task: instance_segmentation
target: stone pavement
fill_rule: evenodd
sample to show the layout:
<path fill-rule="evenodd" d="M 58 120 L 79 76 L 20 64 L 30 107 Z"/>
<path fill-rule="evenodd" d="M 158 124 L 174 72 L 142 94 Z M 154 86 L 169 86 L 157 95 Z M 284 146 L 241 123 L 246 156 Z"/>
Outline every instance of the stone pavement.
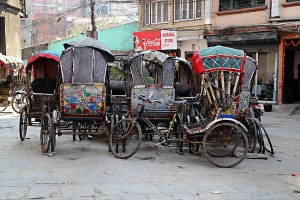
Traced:
<path fill-rule="evenodd" d="M 92 140 L 73 141 L 72 136 L 64 135 L 57 138 L 57 153 L 52 157 L 42 154 L 39 145 L 39 127 L 28 127 L 27 139 L 21 143 L 18 131 L 19 115 L 12 113 L 0 113 L 0 199 L 101 199 L 156 200 L 160 199 L 167 200 L 179 199 L 186 200 L 196 199 L 211 200 L 219 199 L 232 200 L 249 199 L 253 200 L 270 199 L 275 200 L 300 199 L 300 153 L 299 149 L 300 137 L 300 111 L 290 116 L 285 112 L 279 109 L 277 112 L 264 113 L 262 121 L 269 134 L 275 149 L 275 154 L 272 158 L 269 154 L 267 160 L 257 159 L 246 159 L 239 165 L 233 168 L 225 169 L 214 166 L 202 155 L 190 154 L 186 152 L 182 155 L 177 154 L 173 148 L 159 146 L 156 150 L 153 146 L 153 142 L 143 141 L 139 151 L 132 157 L 126 160 L 117 159 L 107 153 L 107 142 L 105 138 L 97 137 Z"/>

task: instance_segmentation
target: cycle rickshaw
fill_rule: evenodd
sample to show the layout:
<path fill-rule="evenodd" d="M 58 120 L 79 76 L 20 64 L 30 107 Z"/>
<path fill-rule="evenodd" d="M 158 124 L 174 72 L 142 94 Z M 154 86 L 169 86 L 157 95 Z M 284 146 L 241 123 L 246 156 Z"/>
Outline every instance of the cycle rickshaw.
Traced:
<path fill-rule="evenodd" d="M 158 51 L 143 51 L 129 56 L 126 64 L 124 67 L 127 96 L 129 100 L 130 110 L 130 114 L 136 114 L 139 102 L 141 101 L 137 98 L 141 95 L 144 96 L 149 96 L 150 93 L 154 94 L 153 99 L 161 99 L 161 104 L 156 104 L 146 103 L 144 107 L 150 111 L 145 114 L 151 119 L 151 123 L 158 124 L 162 127 L 171 120 L 176 106 L 172 103 L 175 99 L 189 97 L 193 94 L 193 73 L 191 63 L 182 58 L 172 57 Z M 143 128 L 143 134 L 147 134 L 147 128 Z M 151 129 L 149 133 L 151 136 Z"/>
<path fill-rule="evenodd" d="M 2 111 L 6 109 L 9 104 L 10 101 L 11 103 L 14 111 L 18 111 L 19 102 L 17 97 L 16 95 L 17 91 L 21 90 L 23 88 L 24 84 L 23 80 L 24 72 L 24 66 L 22 60 L 18 58 L 10 56 L 6 56 L 2 54 L 0 54 L 0 100 L 1 102 L 6 101 L 7 101 L 7 103 L 5 102 L 5 107 Z"/>
<path fill-rule="evenodd" d="M 110 89 L 108 69 L 108 62 L 113 62 L 115 58 L 107 47 L 99 41 L 89 37 L 88 37 L 65 44 L 65 49 L 61 56 L 59 72 L 60 76 L 57 85 L 56 93 L 59 95 L 58 106 L 53 109 L 48 107 L 47 98 L 44 103 L 46 107 L 46 111 L 43 115 L 41 133 L 48 140 L 42 141 L 42 152 L 47 152 L 50 148 L 52 152 L 55 151 L 56 143 L 56 135 L 60 136 L 66 134 L 80 135 L 82 137 L 86 135 L 105 134 L 111 130 L 107 127 L 113 123 L 107 111 L 106 104 L 110 104 Z"/>
<path fill-rule="evenodd" d="M 29 59 L 28 60 L 27 65 L 25 69 L 26 74 L 25 81 L 25 92 L 21 94 L 21 101 L 22 105 L 20 107 L 19 134 L 21 141 L 26 140 L 27 126 L 39 126 L 41 123 L 42 115 L 44 107 L 43 102 L 46 97 L 54 109 L 57 101 L 57 95 L 56 97 L 55 92 L 57 85 L 59 64 L 60 58 L 59 54 L 49 50 L 40 51 Z"/>
<path fill-rule="evenodd" d="M 135 98 L 137 102 L 137 112 L 127 119 L 122 120 L 114 126 L 110 143 L 112 147 L 112 151 L 115 156 L 121 158 L 127 158 L 133 155 L 138 149 L 140 141 L 136 140 L 135 146 L 127 146 L 130 140 L 142 134 L 141 125 L 147 122 L 147 127 L 160 136 L 161 140 L 158 144 L 167 145 L 172 142 L 176 144 L 177 150 L 181 151 L 184 143 L 193 144 L 201 146 L 206 157 L 215 165 L 221 167 L 232 167 L 237 165 L 243 161 L 247 156 L 248 148 L 247 130 L 246 126 L 235 118 L 243 109 L 244 102 L 240 102 L 241 98 L 235 95 L 241 92 L 242 82 L 244 75 L 244 68 L 246 57 L 245 53 L 241 50 L 219 46 L 196 50 L 192 59 L 195 79 L 200 78 L 201 84 L 195 86 L 195 90 L 201 91 L 201 101 L 207 102 L 205 121 L 200 120 L 193 123 L 185 120 L 188 114 L 186 111 L 189 106 L 186 101 L 170 101 L 177 105 L 177 109 L 174 109 L 173 116 L 169 127 L 166 132 L 160 130 L 156 125 L 149 123 L 149 117 L 144 113 L 151 112 L 152 107 L 146 107 L 147 103 L 153 106 L 160 105 L 168 106 L 169 102 L 161 100 L 155 93 L 156 91 L 149 95 L 139 94 Z M 169 139 L 171 129 L 175 129 L 175 138 Z M 192 97 L 193 100 L 197 99 L 199 95 Z"/>

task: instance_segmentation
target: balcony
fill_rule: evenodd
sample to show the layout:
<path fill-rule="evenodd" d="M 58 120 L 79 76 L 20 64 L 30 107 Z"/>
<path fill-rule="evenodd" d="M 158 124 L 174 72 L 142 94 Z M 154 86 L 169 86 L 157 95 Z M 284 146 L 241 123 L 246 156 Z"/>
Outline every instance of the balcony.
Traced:
<path fill-rule="evenodd" d="M 16 15 L 16 14 L 20 13 L 20 17 L 22 18 L 26 18 L 27 17 L 26 10 L 26 0 L 19 0 L 20 4 L 18 5 L 13 5 L 9 3 L 9 0 L 1 0 L 0 3 L 0 11 L 8 12 Z"/>

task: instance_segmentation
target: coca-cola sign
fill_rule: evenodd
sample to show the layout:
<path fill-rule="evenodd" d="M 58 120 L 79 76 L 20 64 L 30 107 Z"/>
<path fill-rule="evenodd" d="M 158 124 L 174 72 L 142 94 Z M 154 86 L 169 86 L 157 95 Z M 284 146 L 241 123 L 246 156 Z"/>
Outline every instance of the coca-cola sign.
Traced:
<path fill-rule="evenodd" d="M 177 32 L 175 31 L 157 30 L 153 30 L 155 31 L 135 32 L 133 34 L 133 39 L 134 49 L 135 51 L 152 50 L 160 50 L 177 49 Z"/>

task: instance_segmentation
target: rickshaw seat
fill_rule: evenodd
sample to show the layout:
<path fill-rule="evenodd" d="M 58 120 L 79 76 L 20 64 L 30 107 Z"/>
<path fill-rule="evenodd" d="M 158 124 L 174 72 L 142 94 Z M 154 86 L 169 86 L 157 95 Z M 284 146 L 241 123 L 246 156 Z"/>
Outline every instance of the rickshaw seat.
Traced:
<path fill-rule="evenodd" d="M 31 84 L 31 88 L 34 93 L 42 93 L 53 94 L 56 88 L 56 79 L 36 78 L 38 79 L 33 80 Z"/>

